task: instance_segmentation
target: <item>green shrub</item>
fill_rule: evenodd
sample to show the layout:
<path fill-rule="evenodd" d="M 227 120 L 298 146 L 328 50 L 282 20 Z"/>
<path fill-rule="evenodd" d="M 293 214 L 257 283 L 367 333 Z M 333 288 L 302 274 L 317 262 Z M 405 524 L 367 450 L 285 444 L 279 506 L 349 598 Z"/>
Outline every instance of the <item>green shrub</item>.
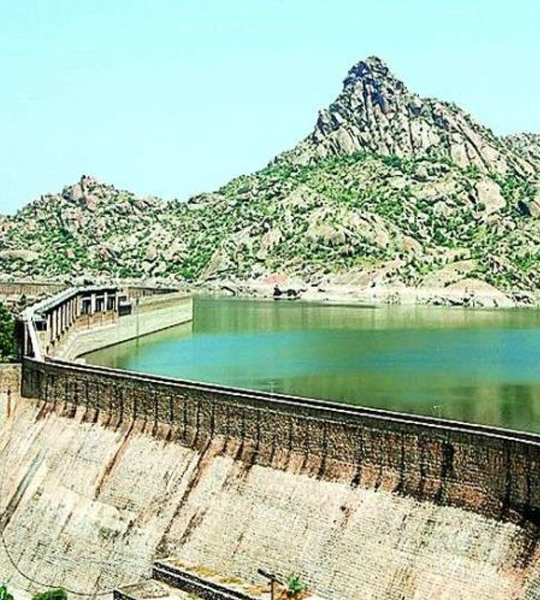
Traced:
<path fill-rule="evenodd" d="M 32 600 L 67 600 L 68 596 L 65 590 L 61 588 L 54 588 L 56 589 L 51 589 L 33 596 Z"/>
<path fill-rule="evenodd" d="M 8 311 L 6 307 L 0 304 L 0 362 L 9 362 L 15 360 L 16 355 L 15 338 L 15 320 L 13 315 Z M 4 600 L 1 596 L 0 600 Z"/>
<path fill-rule="evenodd" d="M 300 575 L 296 574 L 291 574 L 287 579 L 287 583 L 289 596 L 293 598 L 297 598 L 301 594 L 307 590 L 307 586 L 305 582 L 302 581 Z"/>
<path fill-rule="evenodd" d="M 6 586 L 4 585 L 0 585 L 0 600 L 14 600 L 14 597 L 8 591 Z"/>

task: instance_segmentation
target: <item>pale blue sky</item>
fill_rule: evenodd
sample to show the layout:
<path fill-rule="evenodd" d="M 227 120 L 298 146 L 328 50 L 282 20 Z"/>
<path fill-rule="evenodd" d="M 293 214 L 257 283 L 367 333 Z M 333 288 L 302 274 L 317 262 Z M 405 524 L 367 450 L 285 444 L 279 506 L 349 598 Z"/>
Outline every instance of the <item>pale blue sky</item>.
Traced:
<path fill-rule="evenodd" d="M 184 199 L 194 193 L 214 189 L 234 176 L 263 167 L 275 154 L 292 146 L 312 129 L 318 110 L 333 100 L 350 65 L 370 55 L 380 55 L 409 87 L 421 94 L 453 100 L 500 133 L 528 130 L 540 132 L 540 3 L 534 0 L 232 0 L 0 0 L 0 212 L 8 213 L 46 192 L 57 191 L 86 173 L 137 193 Z"/>

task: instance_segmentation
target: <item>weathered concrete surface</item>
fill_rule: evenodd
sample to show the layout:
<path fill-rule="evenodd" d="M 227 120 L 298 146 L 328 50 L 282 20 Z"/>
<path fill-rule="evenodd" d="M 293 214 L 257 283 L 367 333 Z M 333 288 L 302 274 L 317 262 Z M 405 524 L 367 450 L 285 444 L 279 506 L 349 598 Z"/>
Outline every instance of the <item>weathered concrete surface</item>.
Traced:
<path fill-rule="evenodd" d="M 20 395 L 21 365 L 0 363 L 0 430 L 2 430 L 2 425 L 8 418 L 11 419 L 20 400 Z M 8 570 L 9 561 L 2 543 L 0 541 L 0 581 L 4 581 L 4 578 Z M 17 600 L 30 600 L 31 596 L 26 590 L 21 587 L 15 587 L 12 583 L 8 590 L 14 595 Z M 1 496 L 2 482 L 3 474 L 6 468 L 5 463 L 6 458 L 2 450 L 2 457 L 0 463 L 0 498 Z M 0 444 L 4 444 L 1 440 Z"/>
<path fill-rule="evenodd" d="M 15 406 L 20 396 L 21 378 L 21 364 L 0 363 L 0 419 L 3 419 L 10 415 Z"/>
<path fill-rule="evenodd" d="M 313 590 L 328 598 L 360 600 L 501 600 L 539 598 L 538 586 L 531 581 L 529 592 L 524 592 L 527 580 L 538 573 L 537 529 L 533 525 L 499 521 L 470 511 L 403 496 L 382 485 L 368 489 L 357 482 L 354 465 L 345 464 L 329 478 L 321 478 L 321 461 L 279 451 L 267 465 L 260 465 L 240 444 L 216 435 L 201 451 L 181 445 L 170 426 L 139 422 L 122 424 L 93 410 L 23 399 L 0 425 L 0 508 L 7 547 L 21 570 L 44 583 L 59 584 L 83 592 L 129 584 L 149 575 L 153 558 L 172 556 L 255 581 L 258 566 L 284 574 L 302 572 Z M 17 575 L 0 553 L 2 575 L 15 586 L 32 590 L 37 588 Z"/>
<path fill-rule="evenodd" d="M 115 595 L 115 600 L 194 600 L 194 596 L 179 589 L 154 580 L 138 584 L 127 586 Z"/>

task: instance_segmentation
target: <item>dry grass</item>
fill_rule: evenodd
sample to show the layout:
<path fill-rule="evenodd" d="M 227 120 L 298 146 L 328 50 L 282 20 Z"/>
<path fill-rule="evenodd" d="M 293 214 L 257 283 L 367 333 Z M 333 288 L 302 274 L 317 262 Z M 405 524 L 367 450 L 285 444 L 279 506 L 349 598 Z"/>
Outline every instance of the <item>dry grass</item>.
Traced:
<path fill-rule="evenodd" d="M 227 585 L 236 585 L 241 586 L 245 585 L 245 581 L 233 575 L 221 575 L 217 577 L 217 578 L 219 582 L 224 584 Z"/>
<path fill-rule="evenodd" d="M 263 594 L 268 592 L 269 588 L 269 586 L 268 585 L 258 584 L 254 584 L 252 585 L 248 585 L 245 589 L 246 593 L 253 596 L 259 596 Z"/>
<path fill-rule="evenodd" d="M 282 587 L 278 589 L 276 596 L 276 600 L 303 600 L 309 596 L 310 592 L 306 590 L 298 594 L 291 593 L 288 589 Z"/>
<path fill-rule="evenodd" d="M 196 566 L 192 567 L 187 567 L 186 570 L 191 571 L 202 577 L 211 578 L 215 578 L 220 575 L 211 568 L 203 566 Z"/>

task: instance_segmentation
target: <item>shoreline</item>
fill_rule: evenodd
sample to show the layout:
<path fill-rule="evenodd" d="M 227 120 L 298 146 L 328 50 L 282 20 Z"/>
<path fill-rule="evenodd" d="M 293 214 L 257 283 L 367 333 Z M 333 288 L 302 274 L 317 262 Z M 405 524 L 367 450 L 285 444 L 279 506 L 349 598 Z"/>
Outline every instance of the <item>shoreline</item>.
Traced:
<path fill-rule="evenodd" d="M 474 309 L 506 309 L 517 308 L 540 309 L 540 290 L 516 290 L 505 292 L 479 279 L 467 278 L 445 286 L 408 286 L 402 283 L 387 283 L 383 281 L 371 280 L 367 286 L 365 282 L 342 282 L 336 275 L 318 283 L 309 283 L 298 277 L 276 275 L 260 280 L 230 280 L 226 279 L 192 283 L 167 281 L 158 279 L 124 280 L 107 280 L 114 285 L 164 285 L 183 289 L 193 294 L 207 294 L 221 296 L 287 301 L 299 300 L 321 304 L 363 306 L 372 307 L 398 305 L 405 306 L 432 306 L 455 307 Z M 0 281 L 0 285 L 32 285 L 39 287 L 40 283 Z M 13 302 L 14 296 L 0 294 L 0 300 Z M 273 292 L 277 286 L 281 294 L 278 298 Z M 98 285 L 105 282 L 99 277 L 94 284 Z"/>
<path fill-rule="evenodd" d="M 540 293 L 519 291 L 506 293 L 482 281 L 469 279 L 447 287 L 411 287 L 403 285 L 378 285 L 370 287 L 337 284 L 319 285 L 309 285 L 299 281 L 293 281 L 282 283 L 247 281 L 223 281 L 202 284 L 192 287 L 192 293 L 207 293 L 212 295 L 243 298 L 273 300 L 287 302 L 300 300 L 319 304 L 376 307 L 392 306 L 449 307 L 476 309 L 540 309 Z M 281 295 L 276 296 L 274 291 L 277 287 Z"/>

